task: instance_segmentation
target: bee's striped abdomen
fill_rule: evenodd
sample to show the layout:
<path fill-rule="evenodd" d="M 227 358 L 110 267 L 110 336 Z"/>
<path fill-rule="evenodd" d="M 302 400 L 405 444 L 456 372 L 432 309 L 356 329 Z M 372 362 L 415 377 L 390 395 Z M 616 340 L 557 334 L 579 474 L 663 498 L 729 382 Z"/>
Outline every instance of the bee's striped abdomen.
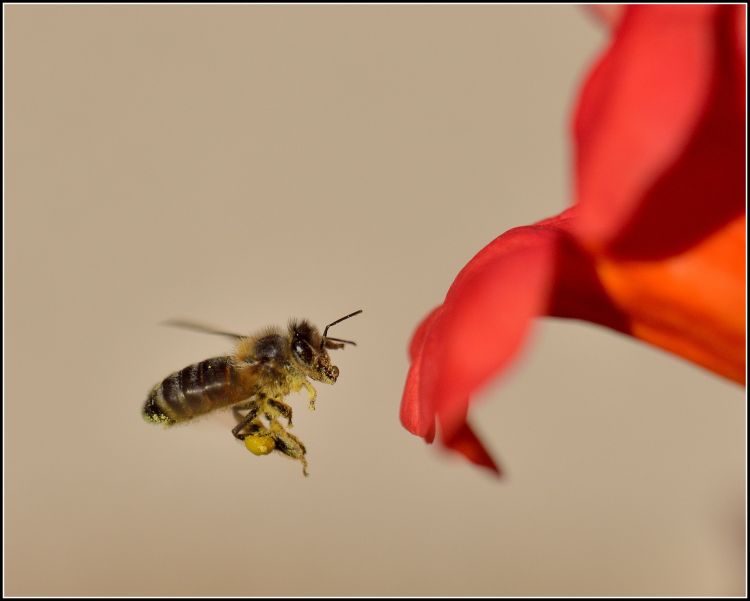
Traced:
<path fill-rule="evenodd" d="M 247 396 L 242 389 L 234 366 L 229 355 L 206 360 L 189 366 L 172 374 L 152 389 L 144 406 L 143 415 L 147 420 L 168 425 L 187 420 L 198 415 L 204 414 L 214 409 L 234 404 Z"/>

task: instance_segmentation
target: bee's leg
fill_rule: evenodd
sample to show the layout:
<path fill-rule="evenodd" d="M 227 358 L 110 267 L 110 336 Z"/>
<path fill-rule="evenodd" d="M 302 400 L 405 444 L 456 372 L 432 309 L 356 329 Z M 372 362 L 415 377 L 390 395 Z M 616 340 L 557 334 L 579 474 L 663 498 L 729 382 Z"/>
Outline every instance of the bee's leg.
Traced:
<path fill-rule="evenodd" d="M 275 409 L 277 413 L 287 419 L 288 423 L 288 427 L 293 427 L 292 418 L 292 407 L 284 402 L 280 399 L 268 399 L 268 405 Z"/>
<path fill-rule="evenodd" d="M 303 384 L 307 391 L 309 396 L 309 410 L 315 410 L 315 402 L 317 394 L 316 390 L 309 382 L 305 380 Z"/>
<path fill-rule="evenodd" d="M 242 417 L 241 416 L 240 411 L 251 409 L 261 404 L 265 397 L 264 395 L 254 395 L 246 400 L 238 403 L 232 406 L 233 412 L 238 419 Z"/>
<path fill-rule="evenodd" d="M 259 408 L 256 402 L 249 407 L 249 412 L 243 416 L 239 411 L 245 408 L 243 405 L 233 407 L 233 412 L 239 423 L 231 430 L 234 437 L 243 441 L 247 434 L 243 434 L 243 430 L 250 425 L 257 416 Z"/>
<path fill-rule="evenodd" d="M 277 421 L 271 422 L 271 427 L 277 450 L 294 459 L 298 460 L 302 463 L 304 476 L 308 476 L 308 464 L 305 456 L 306 449 L 302 442 L 296 437 L 283 429 L 283 428 Z"/>

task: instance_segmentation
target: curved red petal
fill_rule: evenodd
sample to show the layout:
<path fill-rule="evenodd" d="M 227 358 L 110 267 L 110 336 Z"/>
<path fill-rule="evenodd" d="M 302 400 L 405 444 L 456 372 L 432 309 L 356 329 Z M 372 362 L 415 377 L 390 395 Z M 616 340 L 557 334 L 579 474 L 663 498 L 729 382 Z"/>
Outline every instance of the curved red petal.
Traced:
<path fill-rule="evenodd" d="M 416 359 L 420 356 L 424 340 L 429 330 L 436 315 L 439 311 L 441 307 L 436 307 L 420 322 L 412 337 L 409 348 L 409 355 L 412 360 Z"/>
<path fill-rule="evenodd" d="M 420 354 L 420 362 L 412 367 L 419 376 L 418 387 L 415 380 L 408 384 L 405 399 L 414 398 L 424 406 L 430 406 L 440 421 L 442 441 L 451 444 L 455 443 L 463 449 L 473 445 L 477 458 L 484 455 L 465 430 L 468 399 L 476 394 L 490 379 L 508 366 L 523 344 L 534 317 L 545 312 L 554 269 L 557 232 L 552 228 L 530 226 L 508 231 L 488 245 L 465 266 L 452 285 L 440 310 L 435 313 Z"/>
<path fill-rule="evenodd" d="M 577 146 L 577 197 L 581 208 L 576 230 L 588 247 L 626 258 L 652 259 L 676 253 L 695 244 L 744 212 L 745 119 L 744 114 L 744 62 L 737 29 L 745 8 L 738 6 L 695 5 L 687 6 L 630 6 L 618 28 L 615 40 L 591 74 L 582 91 L 574 123 Z"/>
<path fill-rule="evenodd" d="M 575 221 L 576 207 L 534 225 L 510 230 L 490 243 L 471 260 L 458 275 L 448 292 L 444 303 L 425 318 L 415 332 L 410 347 L 412 362 L 405 387 L 401 409 L 401 421 L 408 430 L 431 441 L 435 433 L 436 419 L 440 425 L 440 438 L 446 447 L 462 454 L 473 462 L 499 473 L 499 469 L 466 422 L 470 399 L 491 379 L 507 369 L 523 345 L 534 317 L 549 314 L 590 320 L 629 333 L 629 319 L 612 305 L 600 282 L 591 257 L 578 246 L 570 231 Z"/>
<path fill-rule="evenodd" d="M 420 323 L 413 336 L 410 344 L 409 353 L 412 362 L 407 377 L 400 412 L 401 422 L 406 429 L 416 435 L 424 438 L 428 443 L 433 441 L 435 433 L 435 410 L 431 398 L 422 398 L 419 393 L 421 384 L 422 358 L 422 353 L 424 342 L 441 307 L 437 307 Z"/>

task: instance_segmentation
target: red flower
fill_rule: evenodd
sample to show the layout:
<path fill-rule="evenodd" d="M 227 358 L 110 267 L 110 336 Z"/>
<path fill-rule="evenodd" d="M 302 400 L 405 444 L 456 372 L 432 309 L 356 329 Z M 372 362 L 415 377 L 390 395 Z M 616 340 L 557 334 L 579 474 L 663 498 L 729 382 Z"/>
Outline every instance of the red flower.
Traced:
<path fill-rule="evenodd" d="M 557 217 L 506 232 L 482 249 L 459 273 L 442 304 L 431 312 L 417 328 L 410 345 L 411 366 L 403 397 L 400 420 L 407 429 L 431 442 L 438 426 L 443 445 L 498 473 L 499 469 L 466 422 L 470 398 L 512 361 L 525 340 L 533 317 L 544 315 L 582 319 L 604 325 L 662 348 L 737 382 L 745 383 L 745 108 L 744 7 L 739 5 L 629 6 L 619 19 L 608 19 L 616 28 L 611 44 L 591 71 L 583 87 L 573 121 L 576 156 L 576 204 Z"/>

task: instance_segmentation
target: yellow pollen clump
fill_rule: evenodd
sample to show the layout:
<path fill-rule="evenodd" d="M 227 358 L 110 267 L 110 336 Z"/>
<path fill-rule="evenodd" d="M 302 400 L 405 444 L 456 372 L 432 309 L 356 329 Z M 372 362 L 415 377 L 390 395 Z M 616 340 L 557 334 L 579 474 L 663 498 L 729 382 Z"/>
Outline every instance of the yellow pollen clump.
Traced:
<path fill-rule="evenodd" d="M 267 436 L 257 435 L 255 436 L 247 436 L 244 440 L 244 444 L 249 451 L 256 455 L 266 455 L 272 452 L 276 446 L 272 436 Z"/>

